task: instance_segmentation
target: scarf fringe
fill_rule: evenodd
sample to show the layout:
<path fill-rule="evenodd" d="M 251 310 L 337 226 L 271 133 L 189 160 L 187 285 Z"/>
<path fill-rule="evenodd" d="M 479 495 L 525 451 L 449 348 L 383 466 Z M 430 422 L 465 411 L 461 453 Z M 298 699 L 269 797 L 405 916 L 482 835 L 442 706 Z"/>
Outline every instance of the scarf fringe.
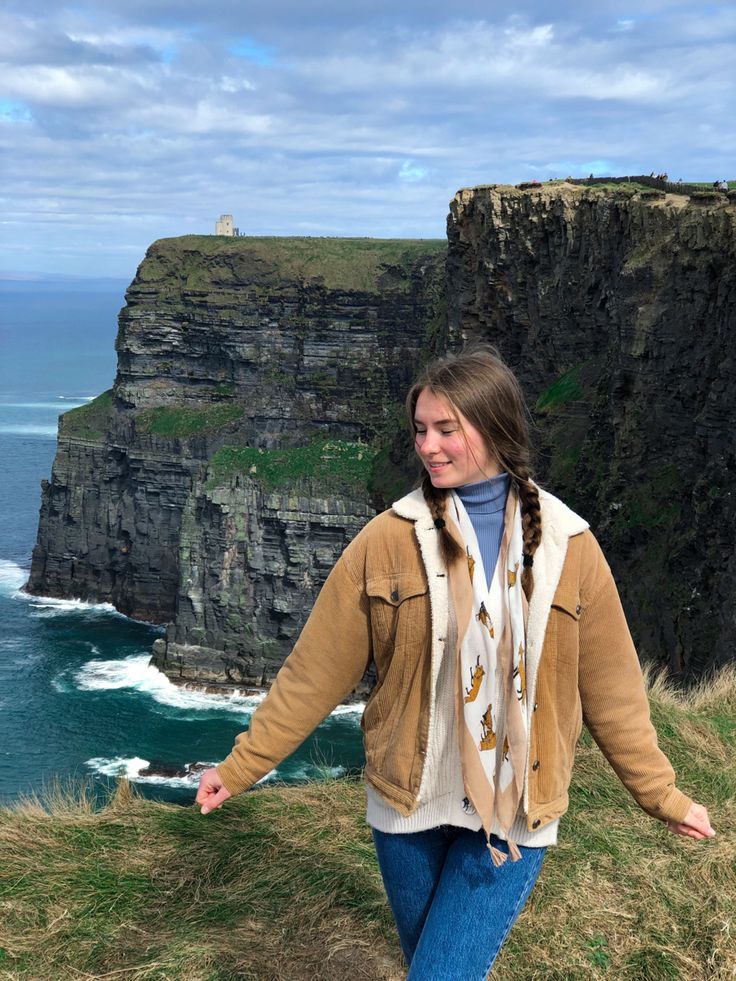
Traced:
<path fill-rule="evenodd" d="M 494 866 L 499 867 L 505 863 L 507 859 L 507 854 L 494 846 L 488 841 L 487 846 L 490 853 Z"/>
<path fill-rule="evenodd" d="M 513 863 L 522 859 L 522 855 L 516 843 L 510 839 L 506 840 L 508 848 L 508 855 L 504 852 L 491 844 L 490 838 L 487 839 L 487 847 L 490 853 L 493 863 L 495 867 L 501 867 L 509 857 Z"/>

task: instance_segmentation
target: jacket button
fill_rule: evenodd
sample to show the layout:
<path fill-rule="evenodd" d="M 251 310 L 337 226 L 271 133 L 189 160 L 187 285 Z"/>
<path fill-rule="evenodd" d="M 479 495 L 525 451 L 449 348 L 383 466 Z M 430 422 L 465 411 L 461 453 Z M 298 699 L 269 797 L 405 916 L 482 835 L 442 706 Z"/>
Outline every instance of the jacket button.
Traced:
<path fill-rule="evenodd" d="M 394 602 L 398 602 L 399 598 L 399 594 L 397 589 L 394 589 L 391 594 L 391 600 Z"/>
<path fill-rule="evenodd" d="M 532 828 L 534 829 L 538 828 L 541 823 L 541 819 L 536 819 L 532 824 Z"/>
<path fill-rule="evenodd" d="M 538 703 L 536 701 L 533 706 L 533 711 L 536 711 L 538 707 Z"/>
<path fill-rule="evenodd" d="M 539 760 L 535 760 L 533 764 L 532 768 L 534 771 L 538 770 L 540 766 L 540 762 Z"/>
<path fill-rule="evenodd" d="M 576 607 L 576 615 L 580 616 L 582 609 L 581 605 L 578 604 Z"/>

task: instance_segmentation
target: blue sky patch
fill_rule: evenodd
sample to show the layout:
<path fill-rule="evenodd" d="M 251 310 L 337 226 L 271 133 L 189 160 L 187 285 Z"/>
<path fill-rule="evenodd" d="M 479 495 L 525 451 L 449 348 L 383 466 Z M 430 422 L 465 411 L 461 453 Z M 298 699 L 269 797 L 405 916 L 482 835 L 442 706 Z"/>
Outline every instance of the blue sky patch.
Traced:
<path fill-rule="evenodd" d="M 5 98 L 0 100 L 0 119 L 12 122 L 29 122 L 32 118 L 31 113 L 27 106 L 19 101 Z"/>
<path fill-rule="evenodd" d="M 263 67 L 268 67 L 274 64 L 274 55 L 273 48 L 265 45 L 260 45 L 251 38 L 247 37 L 242 37 L 233 45 L 229 49 L 230 53 L 236 56 L 252 62 Z"/>
<path fill-rule="evenodd" d="M 413 160 L 405 160 L 401 166 L 398 175 L 400 180 L 409 183 L 415 183 L 424 180 L 428 175 L 427 169 L 417 165 Z"/>

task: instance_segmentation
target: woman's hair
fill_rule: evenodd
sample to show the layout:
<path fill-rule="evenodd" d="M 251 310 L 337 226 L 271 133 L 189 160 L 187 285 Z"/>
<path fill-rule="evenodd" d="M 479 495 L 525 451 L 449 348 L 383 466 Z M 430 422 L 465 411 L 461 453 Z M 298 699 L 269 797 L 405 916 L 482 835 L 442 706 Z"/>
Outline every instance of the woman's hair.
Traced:
<path fill-rule="evenodd" d="M 445 401 L 471 423 L 481 434 L 489 452 L 510 475 L 518 491 L 521 504 L 524 551 L 522 583 L 526 596 L 530 599 L 533 588 L 532 568 L 534 555 L 541 539 L 541 515 L 537 488 L 531 481 L 529 430 L 525 402 L 517 379 L 495 348 L 489 345 L 473 345 L 456 354 L 451 354 L 431 362 L 424 368 L 407 395 L 406 408 L 412 432 L 416 435 L 415 412 L 418 397 L 424 388 Z M 447 562 L 459 557 L 460 549 L 444 524 L 447 490 L 433 487 L 429 475 L 425 473 L 421 486 L 426 500 L 439 531 L 442 553 Z"/>

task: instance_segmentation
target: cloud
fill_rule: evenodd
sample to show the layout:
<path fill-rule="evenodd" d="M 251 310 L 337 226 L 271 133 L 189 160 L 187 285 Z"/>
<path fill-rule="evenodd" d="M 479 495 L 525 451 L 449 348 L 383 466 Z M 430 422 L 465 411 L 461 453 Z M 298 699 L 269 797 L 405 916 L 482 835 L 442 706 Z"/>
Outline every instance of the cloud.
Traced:
<path fill-rule="evenodd" d="M 731 118 L 735 92 L 736 12 L 717 6 L 707 15 L 689 3 L 642 0 L 632 14 L 612 2 L 517 3 L 512 16 L 498 3 L 462 2 L 450 13 L 445 2 L 326 1 L 318 7 L 280 0 L 249 10 L 245 32 L 241 0 L 212 0 L 207 6 L 187 0 L 130 0 L 124 5 L 107 0 L 67 7 L 44 0 L 11 0 L 0 20 L 4 42 L 0 57 L 0 143 L 5 178 L 0 192 L 7 235 L 0 263 L 14 265 L 13 250 L 53 261 L 53 271 L 75 272 L 90 228 L 100 233 L 83 269 L 129 272 L 154 237 L 191 231 L 209 232 L 219 212 L 232 212 L 245 232 L 442 236 L 448 201 L 461 185 L 580 174 L 663 170 L 681 177 L 709 179 L 728 173 L 735 151 Z"/>

